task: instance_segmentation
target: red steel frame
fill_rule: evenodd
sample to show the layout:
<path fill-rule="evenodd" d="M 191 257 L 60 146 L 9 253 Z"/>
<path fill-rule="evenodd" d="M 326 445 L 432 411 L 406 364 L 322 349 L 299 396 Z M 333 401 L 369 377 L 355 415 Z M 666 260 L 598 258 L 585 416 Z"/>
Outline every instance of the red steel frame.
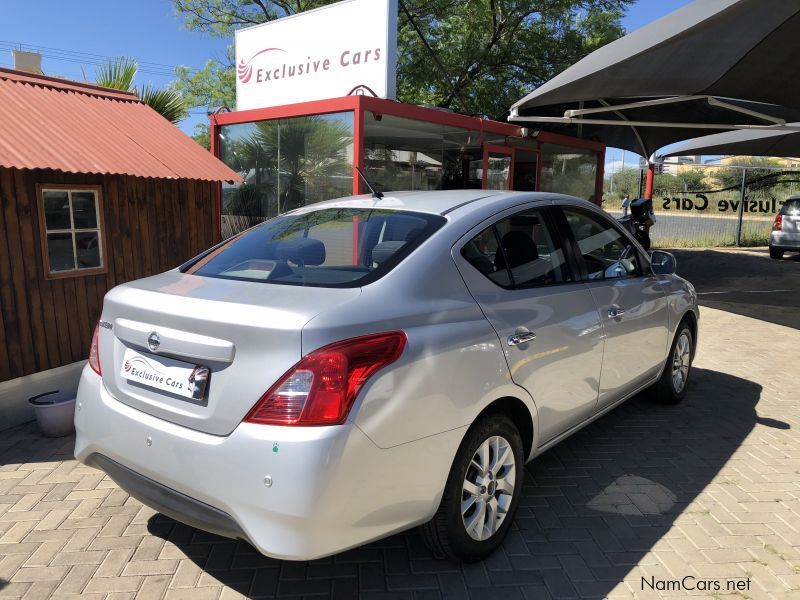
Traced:
<path fill-rule="evenodd" d="M 210 115 L 210 150 L 218 158 L 220 154 L 219 134 L 221 126 L 259 121 L 352 111 L 354 115 L 354 141 L 353 154 L 354 166 L 364 168 L 364 112 L 369 111 L 377 115 L 390 115 L 420 121 L 456 127 L 479 132 L 481 145 L 485 148 L 484 133 L 490 133 L 523 140 L 524 129 L 516 125 L 430 108 L 406 104 L 390 100 L 361 95 L 343 97 L 272 107 L 231 112 L 218 112 Z M 571 137 L 555 133 L 541 131 L 533 138 L 527 138 L 537 142 L 539 150 L 544 142 L 593 152 L 597 156 L 598 164 L 596 178 L 595 197 L 598 204 L 602 196 L 605 145 L 599 142 Z M 217 237 L 221 239 L 221 183 L 217 188 L 216 200 L 215 229 Z M 491 146 L 495 149 L 512 155 L 512 170 L 511 178 L 513 182 L 513 168 L 514 146 Z M 362 190 L 360 178 L 354 168 L 353 185 L 353 194 L 359 194 Z M 536 185 L 539 190 L 541 160 L 539 160 Z M 524 150 L 536 152 L 536 147 Z"/>

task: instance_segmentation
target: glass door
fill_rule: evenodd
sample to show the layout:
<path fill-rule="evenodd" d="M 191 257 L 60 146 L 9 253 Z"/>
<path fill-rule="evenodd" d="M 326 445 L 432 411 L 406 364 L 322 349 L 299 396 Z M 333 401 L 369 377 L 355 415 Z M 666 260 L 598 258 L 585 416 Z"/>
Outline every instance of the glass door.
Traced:
<path fill-rule="evenodd" d="M 484 144 L 482 187 L 484 189 L 499 190 L 512 190 L 514 164 L 514 148 L 505 146 Z"/>

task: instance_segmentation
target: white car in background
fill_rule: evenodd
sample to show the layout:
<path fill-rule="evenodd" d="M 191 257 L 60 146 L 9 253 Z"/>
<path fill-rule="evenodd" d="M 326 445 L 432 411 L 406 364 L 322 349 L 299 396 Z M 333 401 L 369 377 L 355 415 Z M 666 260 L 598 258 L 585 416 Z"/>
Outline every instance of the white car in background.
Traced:
<path fill-rule="evenodd" d="M 774 220 L 769 245 L 770 257 L 774 259 L 782 259 L 785 252 L 800 252 L 800 196 L 790 196 L 784 203 Z"/>

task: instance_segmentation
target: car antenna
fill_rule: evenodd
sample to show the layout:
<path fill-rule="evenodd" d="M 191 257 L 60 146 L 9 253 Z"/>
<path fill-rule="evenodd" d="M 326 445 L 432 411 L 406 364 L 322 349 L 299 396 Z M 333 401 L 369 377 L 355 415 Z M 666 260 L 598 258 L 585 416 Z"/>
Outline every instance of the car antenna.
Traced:
<path fill-rule="evenodd" d="M 354 166 L 363 181 L 369 189 L 372 194 L 372 197 L 376 199 L 380 199 L 384 197 L 384 194 L 381 192 L 376 190 L 367 178 L 363 172 L 358 166 Z"/>

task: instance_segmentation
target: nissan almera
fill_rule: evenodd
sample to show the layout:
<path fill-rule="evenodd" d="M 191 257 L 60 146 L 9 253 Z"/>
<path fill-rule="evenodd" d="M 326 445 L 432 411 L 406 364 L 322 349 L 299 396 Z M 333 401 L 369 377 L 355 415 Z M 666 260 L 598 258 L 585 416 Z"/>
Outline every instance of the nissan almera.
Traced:
<path fill-rule="evenodd" d="M 169 272 L 119 286 L 107 294 L 77 397 L 75 454 L 80 461 L 104 470 L 127 492 L 158 511 L 203 530 L 246 540 L 267 556 L 298 560 L 323 557 L 418 525 L 434 552 L 470 561 L 487 556 L 503 541 L 521 499 L 525 463 L 646 387 L 664 402 L 676 403 L 685 396 L 697 338 L 698 310 L 693 286 L 674 274 L 674 257 L 664 252 L 647 253 L 603 211 L 584 201 L 558 194 L 475 191 L 395 193 L 380 199 L 362 196 L 303 207 L 256 226 Z"/>

